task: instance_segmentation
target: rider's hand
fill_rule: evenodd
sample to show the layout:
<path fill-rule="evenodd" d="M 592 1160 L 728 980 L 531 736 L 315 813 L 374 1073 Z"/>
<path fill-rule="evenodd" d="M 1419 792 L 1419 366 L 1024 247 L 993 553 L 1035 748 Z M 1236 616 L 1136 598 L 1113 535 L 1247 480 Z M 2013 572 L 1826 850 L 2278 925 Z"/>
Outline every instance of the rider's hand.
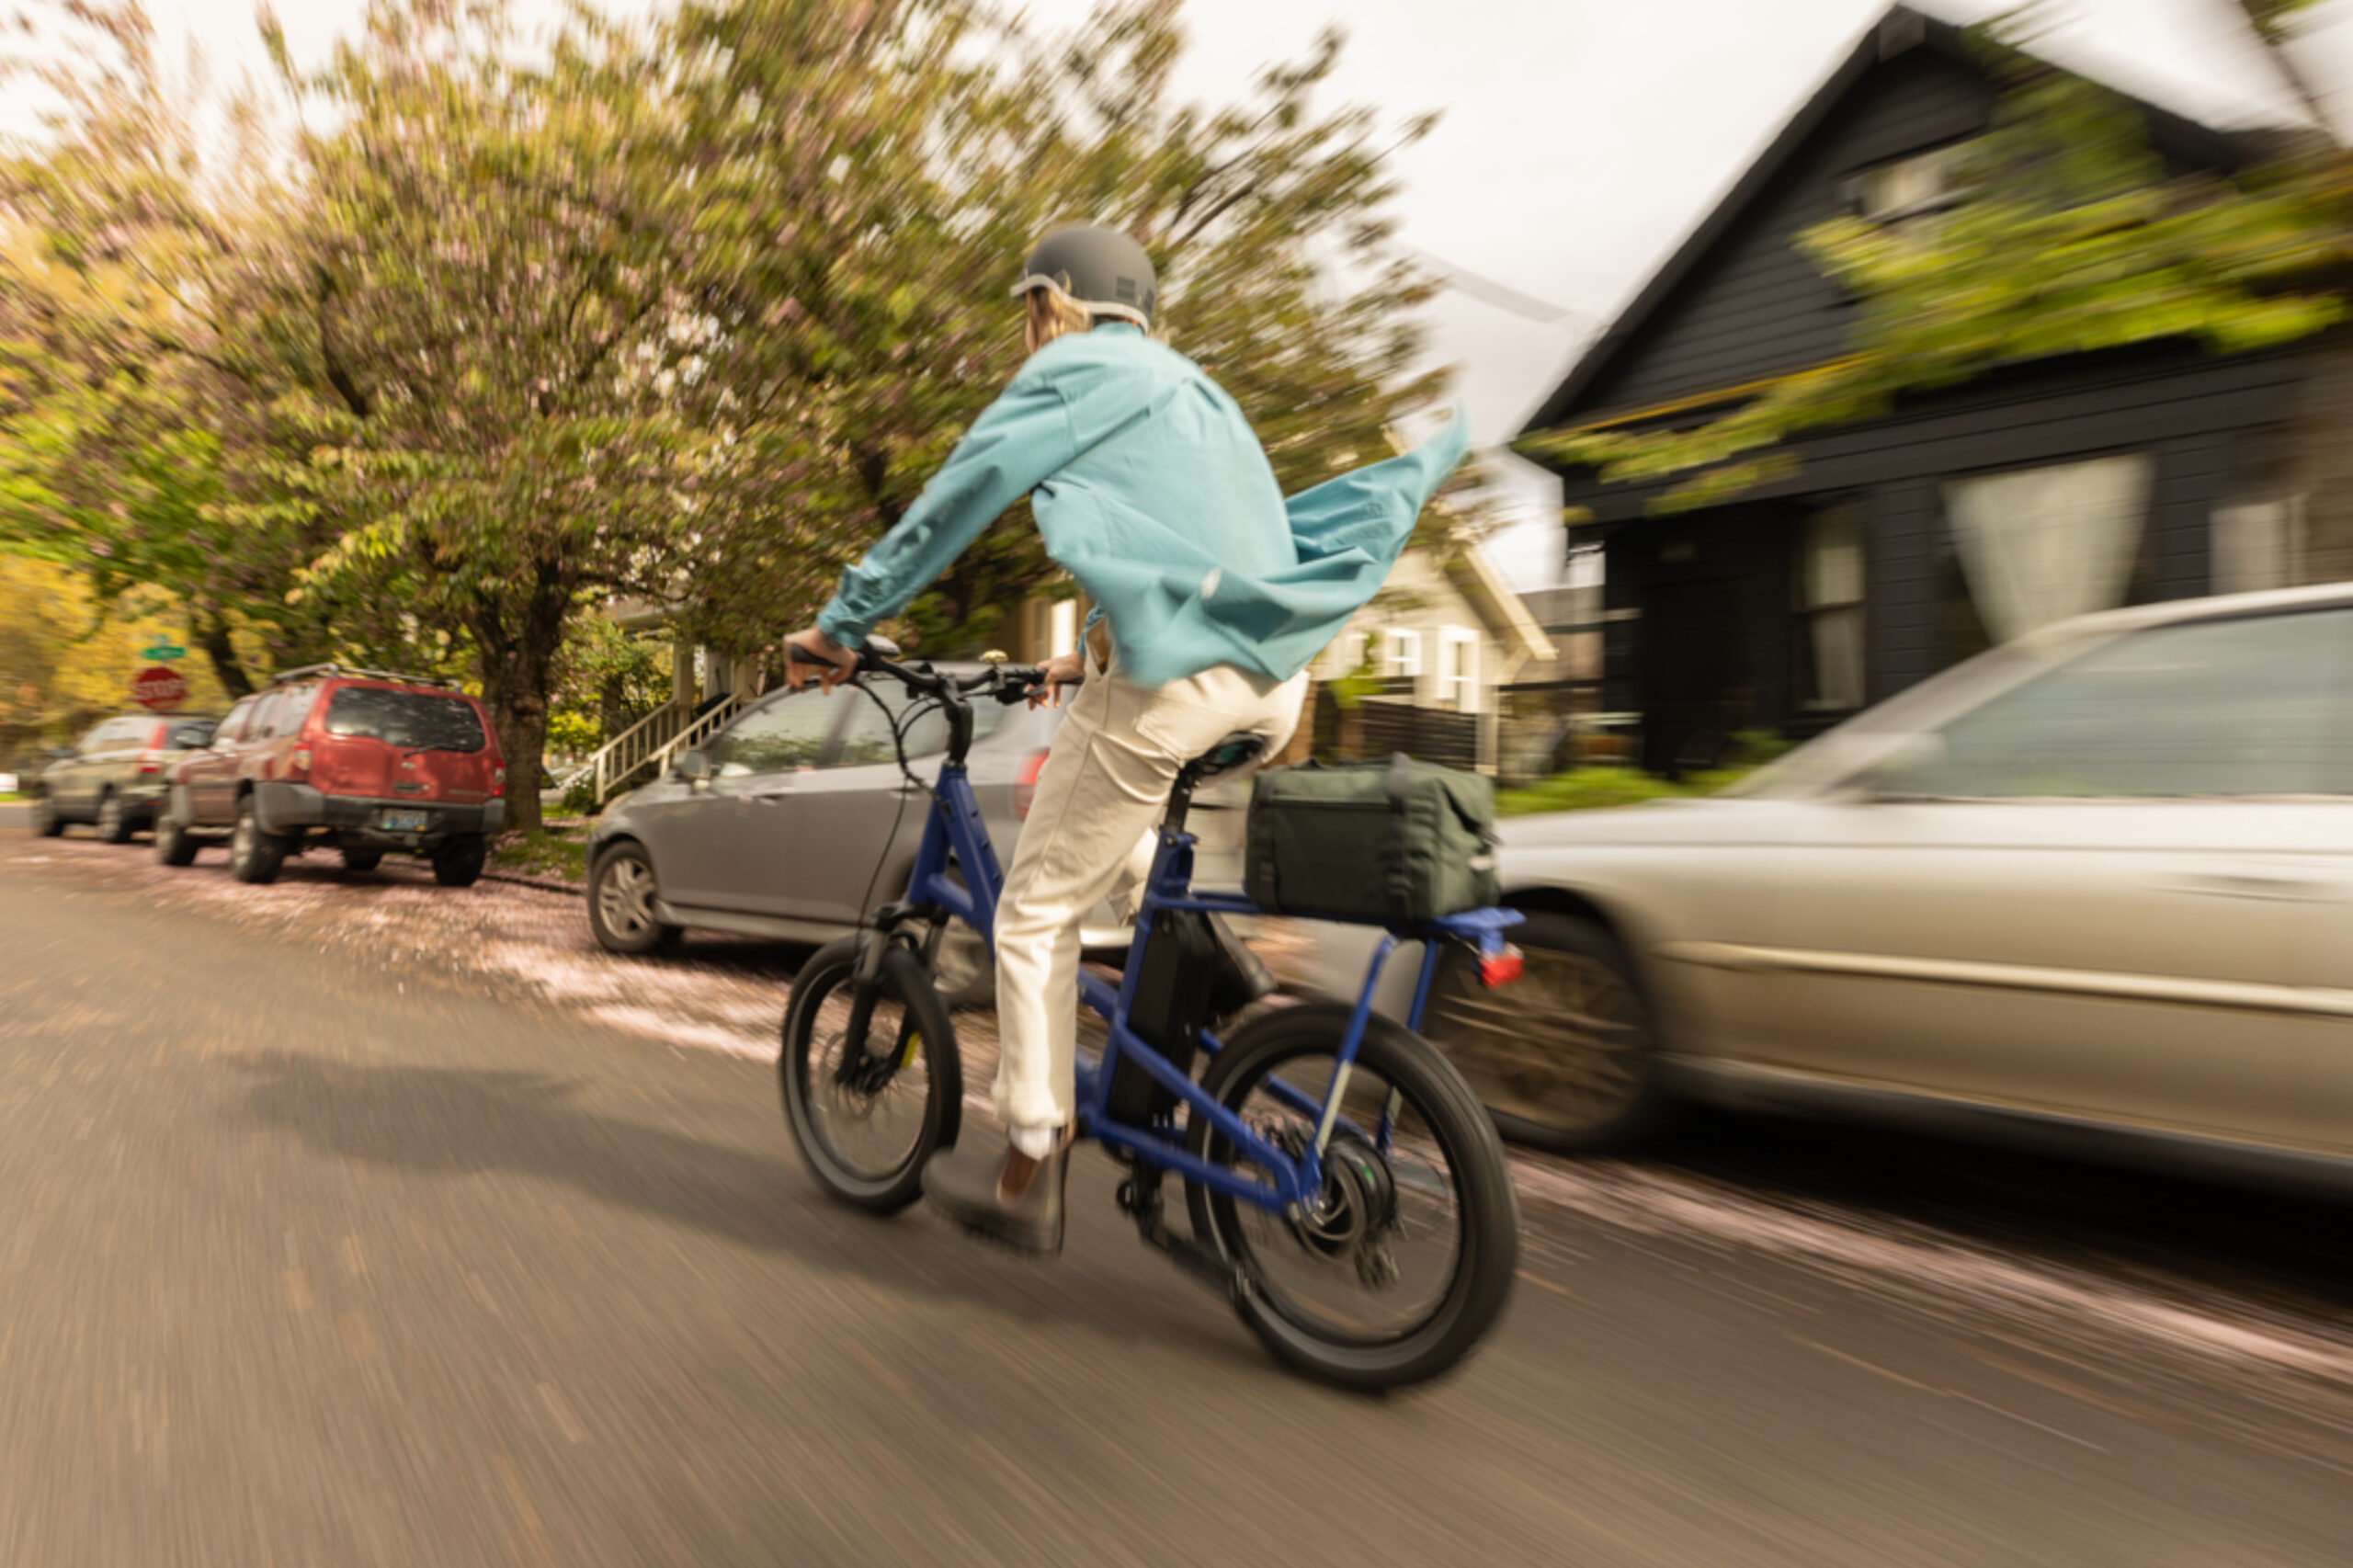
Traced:
<path fill-rule="evenodd" d="M 821 677 L 822 689 L 827 692 L 857 670 L 857 653 L 840 645 L 814 627 L 790 635 L 786 641 L 789 652 L 783 673 L 787 686 L 796 691 L 801 689 L 809 677 L 809 667 L 813 665 L 824 666 Z"/>
<path fill-rule="evenodd" d="M 1044 678 L 1043 690 L 1033 692 L 1029 700 L 1031 709 L 1048 702 L 1059 707 L 1063 699 L 1063 686 L 1082 680 L 1084 674 L 1084 663 L 1079 653 L 1073 652 L 1058 655 L 1045 662 L 1041 668 Z"/>

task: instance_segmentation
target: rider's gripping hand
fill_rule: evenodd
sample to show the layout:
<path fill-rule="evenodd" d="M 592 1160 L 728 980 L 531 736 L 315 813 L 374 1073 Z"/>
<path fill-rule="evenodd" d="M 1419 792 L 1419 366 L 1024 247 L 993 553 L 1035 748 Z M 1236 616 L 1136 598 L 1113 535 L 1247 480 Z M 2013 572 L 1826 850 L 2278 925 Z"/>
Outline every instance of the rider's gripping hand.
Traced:
<path fill-rule="evenodd" d="M 786 640 L 788 654 L 784 671 L 785 683 L 793 690 L 800 691 L 807 681 L 811 665 L 822 665 L 821 687 L 827 692 L 857 670 L 857 656 L 814 627 L 792 634 Z"/>
<path fill-rule="evenodd" d="M 1032 694 L 1029 700 L 1031 709 L 1049 702 L 1057 707 L 1063 702 L 1063 686 L 1082 680 L 1084 673 L 1084 664 L 1080 653 L 1074 652 L 1058 655 L 1047 661 L 1041 667 L 1045 684 L 1040 690 Z"/>

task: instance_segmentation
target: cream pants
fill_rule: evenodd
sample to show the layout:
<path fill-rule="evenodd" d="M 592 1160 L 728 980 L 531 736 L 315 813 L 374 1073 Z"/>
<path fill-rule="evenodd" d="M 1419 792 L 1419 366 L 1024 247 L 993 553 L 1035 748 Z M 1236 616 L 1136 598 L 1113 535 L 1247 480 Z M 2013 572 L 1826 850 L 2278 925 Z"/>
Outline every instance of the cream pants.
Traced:
<path fill-rule="evenodd" d="M 1052 740 L 995 914 L 995 935 L 1001 1054 L 994 1097 L 998 1117 L 1010 1128 L 1034 1135 L 1073 1120 L 1080 922 L 1098 902 L 1134 889 L 1150 868 L 1160 818 L 1180 768 L 1232 733 L 1247 732 L 1263 738 L 1262 759 L 1279 752 L 1296 727 L 1308 681 L 1304 675 L 1279 683 L 1224 665 L 1154 689 L 1129 683 L 1114 653 L 1107 670 L 1090 653 L 1088 677 L 1069 699 L 1069 710 Z"/>

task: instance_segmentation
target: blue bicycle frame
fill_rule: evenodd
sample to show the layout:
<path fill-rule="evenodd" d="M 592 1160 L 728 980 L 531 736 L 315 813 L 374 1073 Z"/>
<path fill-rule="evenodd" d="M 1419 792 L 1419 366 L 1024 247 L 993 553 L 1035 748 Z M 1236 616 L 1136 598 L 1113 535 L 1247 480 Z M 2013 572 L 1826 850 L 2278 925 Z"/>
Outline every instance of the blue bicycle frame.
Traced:
<path fill-rule="evenodd" d="M 1461 940 L 1487 958 L 1503 952 L 1502 932 L 1524 918 L 1517 910 L 1489 908 L 1433 919 L 1408 935 L 1388 929 L 1376 949 L 1336 1055 L 1336 1067 L 1320 1102 L 1277 1078 L 1267 1081 L 1266 1091 L 1314 1119 L 1316 1138 L 1296 1157 L 1275 1148 L 1127 1026 L 1146 943 L 1156 915 L 1172 910 L 1245 915 L 1264 913 L 1244 895 L 1192 892 L 1194 835 L 1164 826 L 1142 896 L 1121 982 L 1117 989 L 1082 970 L 1081 997 L 1108 1026 L 1108 1043 L 1099 1062 L 1077 1062 L 1076 1100 L 1082 1134 L 1229 1197 L 1279 1212 L 1306 1203 L 1323 1188 L 1322 1157 L 1336 1129 L 1345 1127 L 1389 1152 L 1396 1107 L 1393 1094 L 1378 1127 L 1369 1131 L 1342 1120 L 1339 1112 L 1383 969 L 1402 940 L 1421 939 L 1425 947 L 1406 1027 L 1418 1031 L 1443 944 Z M 994 949 L 994 914 L 1004 879 L 964 766 L 951 761 L 942 767 L 904 907 L 936 906 L 970 926 Z M 1172 1119 L 1142 1127 L 1110 1119 L 1107 1105 L 1114 1070 L 1130 1062 L 1273 1178 L 1263 1182 L 1193 1155 L 1181 1146 Z M 1201 1046 L 1213 1056 L 1223 1042 L 1205 1029 Z M 961 885 L 948 875 L 950 859 L 965 872 Z"/>

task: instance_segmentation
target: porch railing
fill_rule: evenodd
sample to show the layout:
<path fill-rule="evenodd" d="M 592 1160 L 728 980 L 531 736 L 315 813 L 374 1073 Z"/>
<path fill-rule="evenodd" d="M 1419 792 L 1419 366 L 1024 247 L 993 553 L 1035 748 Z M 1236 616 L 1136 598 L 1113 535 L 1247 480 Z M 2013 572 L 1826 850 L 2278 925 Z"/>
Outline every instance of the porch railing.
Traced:
<path fill-rule="evenodd" d="M 659 773 L 679 751 L 692 746 L 716 731 L 741 706 L 736 697 L 724 696 L 699 717 L 683 705 L 668 704 L 656 709 L 597 751 L 562 782 L 567 790 L 584 778 L 593 778 L 595 803 L 599 810 L 613 794 L 644 775 Z"/>

